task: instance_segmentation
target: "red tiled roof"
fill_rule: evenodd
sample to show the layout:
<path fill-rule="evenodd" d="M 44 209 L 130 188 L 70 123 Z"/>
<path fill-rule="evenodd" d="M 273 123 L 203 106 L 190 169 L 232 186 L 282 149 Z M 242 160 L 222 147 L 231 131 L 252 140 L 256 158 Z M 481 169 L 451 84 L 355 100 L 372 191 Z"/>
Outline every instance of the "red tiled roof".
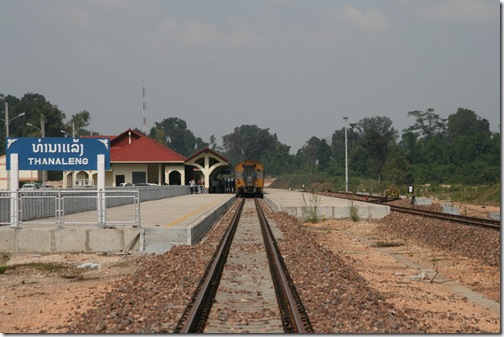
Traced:
<path fill-rule="evenodd" d="M 168 147 L 159 143 L 152 139 L 142 134 L 138 133 L 130 129 L 111 139 L 110 161 L 113 162 L 185 162 L 186 158 Z"/>

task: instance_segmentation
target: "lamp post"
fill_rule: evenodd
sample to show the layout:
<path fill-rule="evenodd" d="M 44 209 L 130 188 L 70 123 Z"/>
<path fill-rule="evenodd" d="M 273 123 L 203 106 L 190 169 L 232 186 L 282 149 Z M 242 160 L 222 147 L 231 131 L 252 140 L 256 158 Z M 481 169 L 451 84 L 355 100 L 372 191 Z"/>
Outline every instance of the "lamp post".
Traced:
<path fill-rule="evenodd" d="M 345 124 L 345 165 L 345 192 L 349 193 L 348 192 L 348 160 L 347 141 L 347 125 L 348 117 L 343 117 Z"/>
<path fill-rule="evenodd" d="M 27 122 L 26 125 L 28 125 L 41 131 L 41 137 L 44 138 L 45 138 L 45 120 L 43 115 L 40 115 L 40 118 L 41 128 L 38 127 L 32 124 Z M 42 186 L 45 186 L 46 178 L 46 172 L 44 169 L 42 172 Z"/>
<path fill-rule="evenodd" d="M 24 115 L 26 114 L 24 112 L 16 116 L 11 119 L 9 119 L 8 104 L 6 101 L 5 106 L 5 123 L 6 133 L 6 137 L 9 137 L 9 123 L 15 119 Z"/>
<path fill-rule="evenodd" d="M 6 101 L 5 103 L 5 122 L 6 134 L 6 138 L 10 137 L 9 128 L 9 123 L 15 119 L 24 115 L 26 114 L 24 112 L 16 116 L 11 119 L 9 119 L 8 103 Z M 7 171 L 7 189 L 10 189 L 10 171 Z"/>
<path fill-rule="evenodd" d="M 64 130 L 60 130 L 60 132 L 64 134 L 66 139 L 66 137 L 69 137 L 75 138 L 75 123 L 72 123 L 72 134 L 71 134 Z"/>

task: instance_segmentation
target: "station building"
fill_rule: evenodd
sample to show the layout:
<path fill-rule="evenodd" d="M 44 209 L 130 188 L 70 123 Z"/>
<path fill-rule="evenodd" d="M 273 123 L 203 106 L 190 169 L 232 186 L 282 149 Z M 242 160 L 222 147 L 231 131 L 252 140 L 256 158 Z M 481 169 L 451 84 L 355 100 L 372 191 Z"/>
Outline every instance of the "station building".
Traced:
<path fill-rule="evenodd" d="M 204 148 L 187 158 L 168 147 L 132 129 L 129 129 L 116 136 L 85 136 L 96 138 L 110 138 L 110 170 L 105 171 L 105 187 L 117 187 L 127 184 L 185 185 L 189 184 L 189 180 L 193 178 L 208 190 L 213 179 L 217 179 L 225 173 L 229 173 L 232 168 L 230 161 L 216 152 L 208 148 Z M 78 171 L 63 171 L 62 188 L 79 188 L 96 186 L 98 179 L 98 172 L 93 170 L 82 170 Z M 42 176 L 41 171 L 19 171 L 20 181 L 24 183 L 40 181 Z M 6 156 L 1 156 L 0 161 L 0 189 L 7 189 Z"/>
<path fill-rule="evenodd" d="M 106 171 L 105 178 L 105 186 L 118 187 L 126 184 L 186 185 L 192 177 L 208 189 L 212 179 L 231 169 L 231 165 L 229 160 L 209 148 L 205 148 L 187 158 L 168 147 L 132 129 L 129 129 L 118 135 L 105 137 L 110 139 L 110 170 Z M 97 171 L 63 171 L 63 188 L 93 186 L 97 184 Z M 97 138 L 105 138 L 102 136 L 93 136 Z"/>
<path fill-rule="evenodd" d="M 42 181 L 42 175 L 41 171 L 33 170 L 23 170 L 19 172 L 19 180 L 21 184 L 28 183 L 32 183 L 36 181 Z M 2 155 L 4 156 L 0 156 L 0 190 L 5 190 L 9 188 L 8 183 L 8 172 L 6 169 L 6 155 Z"/>

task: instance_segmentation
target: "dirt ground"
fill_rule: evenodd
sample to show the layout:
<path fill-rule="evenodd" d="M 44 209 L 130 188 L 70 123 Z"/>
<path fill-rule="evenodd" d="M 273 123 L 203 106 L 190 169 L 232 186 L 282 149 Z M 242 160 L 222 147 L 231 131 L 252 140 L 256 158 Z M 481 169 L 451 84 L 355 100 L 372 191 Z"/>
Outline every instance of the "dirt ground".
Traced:
<path fill-rule="evenodd" d="M 370 286 L 384 294 L 388 302 L 392 303 L 395 307 L 413 315 L 430 326 L 432 333 L 459 333 L 463 325 L 477 327 L 481 332 L 500 333 L 500 313 L 474 303 L 465 296 L 454 291 L 456 286 L 461 285 L 479 293 L 489 299 L 498 303 L 500 299 L 500 268 L 484 266 L 477 262 L 461 256 L 456 256 L 414 245 L 410 242 L 403 242 L 376 230 L 376 223 L 362 221 L 358 222 L 329 220 L 318 224 L 304 224 L 324 233 L 318 237 L 324 246 L 339 254 L 369 282 Z M 395 247 L 380 247 L 384 242 L 401 244 Z M 397 260 L 399 256 L 409 261 L 409 265 Z M 425 279 L 420 276 L 423 271 L 426 275 Z"/>
<path fill-rule="evenodd" d="M 93 253 L 45 254 L 16 253 L 11 255 L 9 260 L 5 264 L 9 266 L 19 266 L 12 270 L 7 270 L 4 274 L 0 274 L 0 333 L 61 333 L 67 330 L 63 327 L 73 321 L 78 314 L 87 310 L 95 298 L 101 297 L 110 287 L 111 283 L 134 271 L 137 265 L 133 261 L 135 256 L 122 254 L 117 255 L 113 254 L 106 255 Z M 58 264 L 68 267 L 55 270 L 47 270 L 43 266 Z"/>
<path fill-rule="evenodd" d="M 331 220 L 316 224 L 304 224 L 317 232 L 321 243 L 343 257 L 369 282 L 370 286 L 382 292 L 390 303 L 432 326 L 432 332 L 447 333 L 457 333 L 462 325 L 467 324 L 478 327 L 482 332 L 500 333 L 500 314 L 477 305 L 464 296 L 453 292 L 452 285 L 459 284 L 479 292 L 492 301 L 500 301 L 500 268 L 487 267 L 463 257 L 453 256 L 414 245 L 410 242 L 394 247 L 382 248 L 376 242 L 392 242 L 396 239 L 376 231 L 377 223 L 361 221 L 355 223 L 350 221 Z M 135 262 L 138 255 L 118 254 L 38 254 L 18 253 L 0 258 L 0 265 L 19 266 L 0 275 L 0 333 L 60 333 L 66 331 L 65 326 L 75 321 L 79 314 L 90 308 L 94 300 L 103 296 L 113 282 L 134 271 L 139 266 Z M 429 279 L 414 279 L 420 271 L 396 260 L 398 256 L 402 256 L 422 266 L 429 276 Z M 53 270 L 42 269 L 45 263 L 57 263 L 67 268 Z M 482 207 L 465 207 L 480 212 Z M 431 282 L 434 271 L 440 272 Z M 22 266 L 28 263 L 32 266 Z"/>

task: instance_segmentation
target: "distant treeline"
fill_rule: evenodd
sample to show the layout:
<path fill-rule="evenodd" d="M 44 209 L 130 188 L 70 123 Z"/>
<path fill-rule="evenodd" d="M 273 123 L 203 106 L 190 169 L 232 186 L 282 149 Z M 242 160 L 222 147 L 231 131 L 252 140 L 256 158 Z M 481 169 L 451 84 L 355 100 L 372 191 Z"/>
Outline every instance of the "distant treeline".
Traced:
<path fill-rule="evenodd" d="M 469 109 L 459 108 L 455 113 L 443 119 L 431 109 L 407 112 L 408 116 L 414 118 L 414 124 L 402 131 L 401 138 L 388 117 L 378 116 L 364 119 L 346 126 L 347 135 L 348 175 L 353 179 L 371 179 L 399 185 L 433 183 L 492 184 L 500 181 L 500 133 L 490 131 L 488 120 L 482 118 Z M 345 127 L 334 131 L 330 139 L 311 137 L 296 154 L 290 154 L 290 147 L 278 141 L 277 135 L 255 125 L 241 125 L 222 137 L 222 146 L 218 146 L 214 134 L 207 143 L 189 130 L 185 121 L 176 117 L 168 117 L 152 127 L 148 136 L 166 145 L 184 156 L 189 156 L 206 146 L 220 153 L 234 164 L 247 159 L 259 161 L 264 164 L 268 175 L 296 174 L 309 175 L 318 174 L 336 177 L 345 177 Z M 13 96 L 0 94 L 0 111 L 5 112 L 5 102 L 9 105 L 9 136 L 14 137 L 40 137 L 43 128 L 46 137 L 82 136 L 92 134 L 88 129 L 91 113 L 85 110 L 73 115 L 67 122 L 65 114 L 39 94 L 27 93 L 20 99 Z M 0 155 L 5 154 L 5 142 L 0 142 Z M 0 136 L 5 140 L 6 128 L 0 128 Z"/>

